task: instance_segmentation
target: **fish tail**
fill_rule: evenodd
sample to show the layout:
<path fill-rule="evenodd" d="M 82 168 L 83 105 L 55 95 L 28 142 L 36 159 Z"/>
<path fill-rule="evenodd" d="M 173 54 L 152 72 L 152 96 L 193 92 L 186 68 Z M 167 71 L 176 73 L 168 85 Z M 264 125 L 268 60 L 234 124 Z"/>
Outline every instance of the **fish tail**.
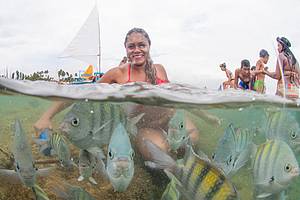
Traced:
<path fill-rule="evenodd" d="M 36 183 L 32 188 L 32 190 L 36 198 L 36 200 L 49 200 L 48 196 L 47 195 L 42 189 L 43 188 L 39 187 Z"/>
<path fill-rule="evenodd" d="M 162 150 L 156 145 L 150 141 L 149 140 L 145 140 L 145 145 L 149 152 L 152 158 L 152 161 L 146 161 L 145 164 L 151 168 L 164 169 L 171 171 L 171 172 L 175 170 L 176 168 L 176 163 L 174 159 L 173 159 L 166 153 Z"/>

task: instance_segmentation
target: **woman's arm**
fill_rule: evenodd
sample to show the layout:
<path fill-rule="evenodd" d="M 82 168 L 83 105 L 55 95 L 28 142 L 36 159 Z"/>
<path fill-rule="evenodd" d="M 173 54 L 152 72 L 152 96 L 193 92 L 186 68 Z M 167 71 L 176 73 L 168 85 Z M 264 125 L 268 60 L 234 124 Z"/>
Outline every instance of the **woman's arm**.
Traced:
<path fill-rule="evenodd" d="M 238 81 L 239 75 L 239 71 L 237 68 L 235 71 L 234 84 L 234 88 L 237 89 L 238 87 Z"/>
<path fill-rule="evenodd" d="M 72 103 L 72 101 L 55 101 L 46 112 L 44 112 L 37 122 L 33 125 L 34 129 L 35 129 L 36 135 L 45 129 L 52 129 L 52 125 L 51 120 L 55 115 L 71 105 Z"/>

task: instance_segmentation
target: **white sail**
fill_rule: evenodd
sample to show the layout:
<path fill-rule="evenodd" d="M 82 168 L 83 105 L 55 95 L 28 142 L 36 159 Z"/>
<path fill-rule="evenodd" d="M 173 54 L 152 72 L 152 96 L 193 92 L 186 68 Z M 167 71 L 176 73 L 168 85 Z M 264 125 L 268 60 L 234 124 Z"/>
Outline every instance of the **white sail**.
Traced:
<path fill-rule="evenodd" d="M 75 37 L 63 52 L 60 58 L 64 58 L 71 57 L 85 62 L 90 65 L 92 65 L 95 67 L 99 67 L 99 73 L 100 71 L 100 33 L 99 16 L 97 7 L 95 6 L 94 8 L 83 25 L 80 29 Z M 99 62 L 99 66 L 98 65 Z"/>

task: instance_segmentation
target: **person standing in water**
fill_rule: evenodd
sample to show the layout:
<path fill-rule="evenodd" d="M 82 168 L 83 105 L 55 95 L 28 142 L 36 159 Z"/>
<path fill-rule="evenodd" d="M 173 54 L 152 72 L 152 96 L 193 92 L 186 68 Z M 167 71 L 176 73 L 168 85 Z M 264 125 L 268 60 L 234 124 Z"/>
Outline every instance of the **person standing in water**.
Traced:
<path fill-rule="evenodd" d="M 232 72 L 228 69 L 226 67 L 226 63 L 224 63 L 220 65 L 220 69 L 225 72 L 226 76 L 228 79 L 228 80 L 223 82 L 223 90 L 227 89 L 228 88 L 233 88 L 234 86 L 234 78 Z"/>
<path fill-rule="evenodd" d="M 111 84 L 113 83 L 124 84 L 132 82 L 145 82 L 156 85 L 170 82 L 169 81 L 165 69 L 161 64 L 154 64 L 150 56 L 150 51 L 151 41 L 147 33 L 142 28 L 133 28 L 127 33 L 124 44 L 126 50 L 128 62 L 122 63 L 118 66 L 113 68 L 106 72 L 98 82 L 101 83 L 107 83 Z M 175 112 L 175 109 L 164 108 L 157 106 L 149 106 L 139 105 L 129 110 L 129 117 L 137 115 L 141 113 L 145 113 L 142 119 L 137 123 L 138 131 L 139 132 L 136 139 L 138 149 L 145 158 L 149 159 L 149 153 L 144 144 L 144 140 L 146 139 L 150 140 L 162 149 L 163 151 L 168 152 L 170 148 L 169 147 L 162 130 L 167 130 L 169 121 Z M 52 129 L 51 119 L 59 112 L 70 105 L 71 105 L 71 102 L 57 101 L 48 109 L 34 125 L 35 129 L 38 133 L 47 128 Z M 197 140 L 198 133 L 196 128 L 191 121 L 187 119 L 187 129 L 193 130 L 190 134 L 190 136 L 193 141 Z M 218 119 L 206 113 L 202 113 L 204 120 L 214 123 L 219 123 Z"/>
<path fill-rule="evenodd" d="M 274 72 L 265 71 L 266 74 L 272 78 L 278 80 L 277 82 L 277 86 L 276 95 L 283 96 L 284 96 L 284 89 L 286 90 L 288 99 L 289 98 L 298 98 L 299 96 L 299 90 L 298 92 L 299 85 L 299 81 L 300 71 L 298 62 L 293 54 L 289 48 L 291 47 L 291 44 L 287 38 L 283 37 L 277 37 L 276 39 L 277 41 L 278 49 L 277 49 L 279 54 L 277 58 L 276 68 Z"/>
<path fill-rule="evenodd" d="M 239 88 L 243 90 L 247 90 L 251 89 L 251 79 L 250 66 L 250 62 L 246 59 L 245 59 L 241 61 L 241 68 L 236 69 L 235 72 L 234 83 L 234 87 L 235 89 Z M 240 83 L 239 81 L 240 79 Z"/>
<path fill-rule="evenodd" d="M 259 53 L 259 57 L 260 57 L 256 64 L 256 67 L 253 73 L 253 78 L 255 75 L 255 81 L 253 86 L 253 90 L 254 90 L 259 93 L 264 93 L 265 89 L 265 83 L 264 85 L 265 75 L 265 63 L 266 65 L 269 59 L 269 54 L 266 50 L 262 49 Z"/>

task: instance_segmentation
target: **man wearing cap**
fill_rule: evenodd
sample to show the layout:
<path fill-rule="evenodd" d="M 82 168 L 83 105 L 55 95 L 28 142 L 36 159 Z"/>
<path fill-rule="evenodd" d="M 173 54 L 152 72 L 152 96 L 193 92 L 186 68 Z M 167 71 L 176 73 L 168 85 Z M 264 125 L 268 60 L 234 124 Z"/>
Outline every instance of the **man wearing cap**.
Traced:
<path fill-rule="evenodd" d="M 253 88 L 256 92 L 260 93 L 264 93 L 265 89 L 264 81 L 265 79 L 265 73 L 264 68 L 265 70 L 265 63 L 266 65 L 269 59 L 269 55 L 267 51 L 263 49 L 259 52 L 259 55 L 260 57 L 256 64 L 256 69 L 254 71 L 255 80 Z"/>
<path fill-rule="evenodd" d="M 279 53 L 277 61 L 276 68 L 275 72 L 271 72 L 265 71 L 267 75 L 273 78 L 278 80 L 277 85 L 277 89 L 276 94 L 282 96 L 284 96 L 284 91 L 286 91 L 286 96 L 289 98 L 298 98 L 299 94 L 298 95 L 299 79 L 300 72 L 298 63 L 295 57 L 289 48 L 291 47 L 291 44 L 287 38 L 283 37 L 277 37 L 278 47 L 278 51 Z M 283 79 L 281 74 L 284 74 Z"/>

